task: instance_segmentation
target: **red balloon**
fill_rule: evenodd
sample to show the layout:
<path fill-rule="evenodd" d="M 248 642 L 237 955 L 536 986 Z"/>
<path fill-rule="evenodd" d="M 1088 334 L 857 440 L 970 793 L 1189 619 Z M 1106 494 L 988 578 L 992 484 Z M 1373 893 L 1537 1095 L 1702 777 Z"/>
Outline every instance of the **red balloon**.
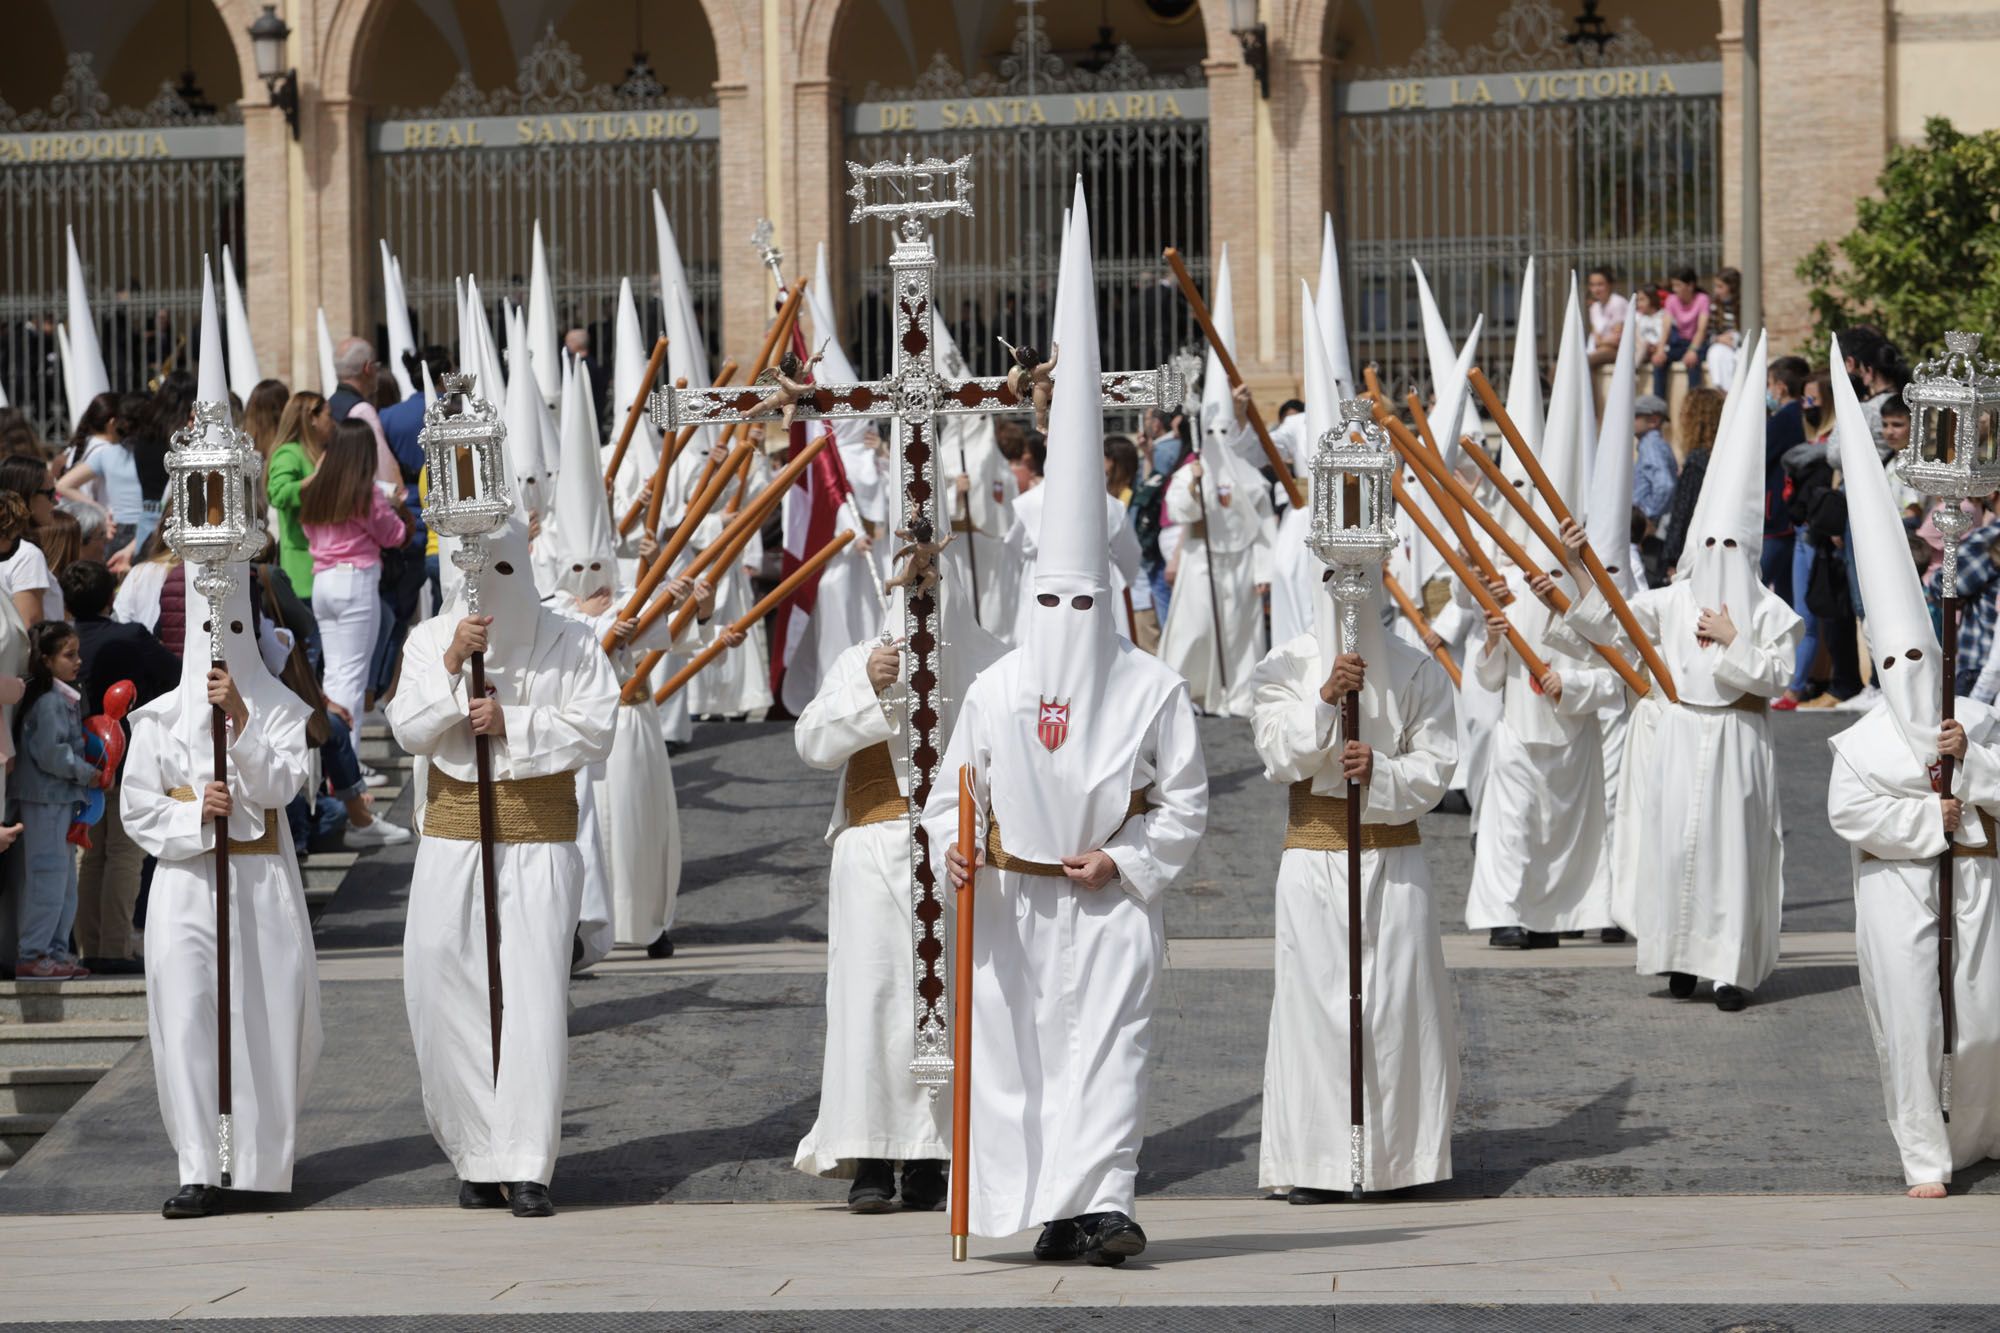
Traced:
<path fill-rule="evenodd" d="M 103 713 L 114 721 L 121 720 L 129 709 L 135 697 L 136 691 L 133 682 L 129 680 L 121 680 L 114 683 L 105 690 L 103 698 Z"/>

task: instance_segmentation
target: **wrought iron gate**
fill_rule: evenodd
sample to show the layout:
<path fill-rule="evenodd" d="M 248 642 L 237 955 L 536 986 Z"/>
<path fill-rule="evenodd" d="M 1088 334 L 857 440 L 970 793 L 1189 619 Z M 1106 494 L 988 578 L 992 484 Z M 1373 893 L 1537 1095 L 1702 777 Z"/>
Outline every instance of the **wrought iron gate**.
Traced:
<path fill-rule="evenodd" d="M 936 229 L 941 262 L 935 301 L 976 374 L 1000 373 L 1004 356 L 996 338 L 1039 346 L 1049 335 L 1063 213 L 1080 173 L 1089 199 L 1104 364 L 1159 365 L 1198 334 L 1160 255 L 1165 246 L 1178 246 L 1198 279 L 1207 273 L 1208 165 L 1207 91 L 1198 68 L 1166 76 L 1152 74 L 1125 45 L 1097 72 L 1067 66 L 1049 50 L 1042 18 L 1029 5 L 998 75 L 964 75 L 940 53 L 914 86 L 891 91 L 872 85 L 845 116 L 852 156 L 868 160 L 972 157 L 976 216 L 945 218 Z M 890 363 L 893 317 L 888 289 L 891 236 L 880 228 L 848 228 L 843 296 L 850 307 L 844 333 L 861 374 L 886 374 Z"/>
<path fill-rule="evenodd" d="M 235 107 L 192 116 L 168 86 L 145 108 L 113 108 L 97 83 L 89 54 L 70 54 L 63 86 L 48 108 L 17 113 L 0 102 L 0 385 L 48 441 L 64 438 L 69 425 L 57 351 L 56 324 L 66 319 L 66 228 L 74 227 L 109 380 L 115 390 L 143 391 L 166 369 L 192 369 L 204 252 L 219 262 L 226 242 L 239 266 L 244 260 L 242 131 Z"/>
<path fill-rule="evenodd" d="M 1486 315 L 1478 361 L 1504 369 L 1514 338 L 1524 261 L 1536 257 L 1540 331 L 1545 349 L 1553 348 L 1570 271 L 1609 265 L 1622 289 L 1687 265 L 1711 275 L 1721 260 L 1720 66 L 1713 51 L 1661 54 L 1628 20 L 1608 49 L 1585 64 L 1563 36 L 1570 20 L 1546 0 L 1514 0 L 1498 20 L 1493 44 L 1453 50 L 1434 32 L 1410 65 L 1353 71 L 1354 79 L 1336 85 L 1339 223 L 1357 365 L 1374 360 L 1388 384 L 1406 386 L 1428 381 L 1411 258 L 1420 261 L 1450 328 L 1461 338 L 1479 312 Z"/>
<path fill-rule="evenodd" d="M 521 62 L 515 86 L 484 94 L 464 71 L 434 106 L 393 112 L 372 127 L 372 197 L 376 229 L 401 263 L 416 341 L 450 344 L 455 334 L 454 277 L 474 273 L 485 297 L 526 301 L 533 222 L 541 221 L 560 324 L 590 329 L 597 354 L 608 362 L 619 281 L 629 276 L 645 327 L 660 330 L 656 245 L 650 193 L 657 188 L 668 211 L 712 355 L 721 331 L 717 253 L 719 115 L 712 101 L 669 98 L 651 79 L 615 86 L 591 84 L 578 56 L 549 29 Z M 369 307 L 382 314 L 379 259 Z"/>

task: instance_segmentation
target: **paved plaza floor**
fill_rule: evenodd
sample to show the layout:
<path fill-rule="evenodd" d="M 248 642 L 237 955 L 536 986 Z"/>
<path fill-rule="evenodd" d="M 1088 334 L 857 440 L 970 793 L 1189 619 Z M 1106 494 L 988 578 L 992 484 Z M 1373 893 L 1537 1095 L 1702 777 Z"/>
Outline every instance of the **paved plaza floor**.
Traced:
<path fill-rule="evenodd" d="M 620 1319 L 681 1312 L 655 1328 L 915 1329 L 886 1315 L 845 1324 L 848 1312 L 945 1312 L 922 1328 L 1334 1327 L 1327 1310 L 1237 1312 L 1237 1306 L 1328 1306 L 1341 1329 L 1473 1327 L 1467 1312 L 1486 1306 L 1482 1328 L 1952 1329 L 2000 1325 L 2000 1189 L 1978 1168 L 1941 1204 L 1904 1200 L 1856 984 L 1847 853 L 1824 824 L 1825 741 L 1841 718 L 1774 718 L 1786 784 L 1785 959 L 1744 1014 L 1668 998 L 1661 980 L 1633 975 L 1631 947 L 1579 941 L 1532 954 L 1492 951 L 1462 928 L 1470 821 L 1435 815 L 1423 827 L 1456 994 L 1463 1071 L 1451 1182 L 1346 1205 L 1299 1209 L 1259 1197 L 1256 1174 L 1281 791 L 1262 780 L 1243 722 L 1203 722 L 1214 797 L 1209 837 L 1166 906 L 1170 945 L 1139 1190 L 1152 1245 L 1142 1262 L 1113 1271 L 1033 1264 L 1026 1237 L 974 1244 L 970 1264 L 949 1264 L 943 1216 L 851 1217 L 839 1206 L 845 1186 L 800 1175 L 789 1162 L 816 1109 L 823 1016 L 826 849 L 819 838 L 834 782 L 797 765 L 783 726 L 703 726 L 675 764 L 687 850 L 674 960 L 622 951 L 574 985 L 564 1154 L 553 1187 L 562 1215 L 539 1225 L 456 1211 L 451 1170 L 425 1128 L 403 1007 L 399 953 L 410 849 L 364 857 L 318 923 L 326 1050 L 302 1118 L 296 1188 L 289 1198 L 245 1197 L 226 1218 L 169 1226 L 155 1212 L 175 1184 L 143 1043 L 0 1182 L 1 1319 L 272 1319 L 293 1327 L 312 1317 L 439 1315 L 467 1328 L 620 1327 Z M 1143 1325 L 1099 1322 L 1111 1306 L 1163 1306 Z"/>

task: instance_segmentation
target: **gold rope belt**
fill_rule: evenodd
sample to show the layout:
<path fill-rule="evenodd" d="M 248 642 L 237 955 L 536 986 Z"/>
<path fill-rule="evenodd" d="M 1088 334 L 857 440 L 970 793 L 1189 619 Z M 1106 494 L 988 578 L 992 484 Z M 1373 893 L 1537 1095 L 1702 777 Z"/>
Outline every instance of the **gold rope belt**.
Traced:
<path fill-rule="evenodd" d="M 1321 851 L 1346 851 L 1348 802 L 1345 797 L 1321 795 L 1312 792 L 1310 779 L 1292 783 L 1289 789 L 1285 849 L 1301 849 Z M 1362 824 L 1361 849 L 1367 852 L 1420 845 L 1419 826 L 1414 821 L 1401 824 Z"/>
<path fill-rule="evenodd" d="M 1709 711 L 1736 711 L 1753 714 L 1764 714 L 1768 712 L 1769 700 L 1761 695 L 1743 694 L 1730 702 L 1719 704 L 1693 703 L 1683 705 Z"/>
<path fill-rule="evenodd" d="M 1996 846 L 1996 823 L 1991 815 L 1982 809 L 1977 812 L 1987 837 L 1984 846 L 1974 848 L 1953 843 L 1952 852 L 1955 859 L 1991 859 L 2000 854 L 2000 846 Z M 1863 850 L 1860 858 L 1865 862 L 1887 861 L 1891 862 L 1907 860 L 1929 862 L 1936 858 L 1896 858 L 1880 857 L 1873 853 Z"/>
<path fill-rule="evenodd" d="M 1025 874 L 1066 879 L 1065 868 L 1059 863 L 1047 863 L 1028 860 L 1010 855 L 1002 847 L 998 818 L 989 814 L 985 844 L 986 863 L 991 868 Z M 1125 820 L 1146 812 L 1148 808 L 1142 790 L 1131 793 Z"/>
<path fill-rule="evenodd" d="M 1185 525 L 1186 536 L 1206 540 L 1207 534 L 1206 520 L 1198 520 Z"/>
<path fill-rule="evenodd" d="M 256 839 L 244 841 L 233 838 L 228 839 L 228 849 L 232 854 L 245 855 L 267 855 L 280 853 L 276 822 L 282 812 L 267 809 L 263 811 L 264 819 L 263 833 Z M 176 786 L 166 791 L 169 798 L 181 803 L 192 803 L 197 799 L 192 788 L 185 786 Z"/>
<path fill-rule="evenodd" d="M 889 746 L 885 741 L 858 752 L 847 761 L 843 783 L 843 797 L 847 826 L 858 827 L 901 819 L 908 813 L 909 803 L 899 789 Z"/>
<path fill-rule="evenodd" d="M 567 772 L 528 778 L 493 782 L 495 843 L 556 843 L 576 841 L 578 829 L 578 807 L 573 773 Z M 422 833 L 427 837 L 464 841 L 479 840 L 478 783 L 453 778 L 433 764 L 429 767 Z"/>

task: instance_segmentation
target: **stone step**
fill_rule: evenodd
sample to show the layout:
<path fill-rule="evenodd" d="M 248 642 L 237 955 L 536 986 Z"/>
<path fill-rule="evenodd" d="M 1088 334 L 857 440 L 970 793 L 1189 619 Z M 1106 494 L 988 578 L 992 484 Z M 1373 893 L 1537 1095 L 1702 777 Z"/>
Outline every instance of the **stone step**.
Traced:
<path fill-rule="evenodd" d="M 111 1069 L 109 1061 L 101 1063 L 77 1064 L 54 1064 L 37 1067 L 0 1068 L 0 1115 L 31 1114 L 62 1115 Z"/>
<path fill-rule="evenodd" d="M 134 975 L 67 981 L 46 981 L 0 982 L 0 1032 L 15 1024 L 53 1024 L 82 1020 L 146 1020 L 146 988 L 144 976 Z"/>
<path fill-rule="evenodd" d="M 0 1067 L 45 1067 L 57 1065 L 113 1064 L 147 1034 L 147 1023 L 143 1020 L 94 1020 L 48 1023 L 24 1023 L 0 1025 Z"/>

